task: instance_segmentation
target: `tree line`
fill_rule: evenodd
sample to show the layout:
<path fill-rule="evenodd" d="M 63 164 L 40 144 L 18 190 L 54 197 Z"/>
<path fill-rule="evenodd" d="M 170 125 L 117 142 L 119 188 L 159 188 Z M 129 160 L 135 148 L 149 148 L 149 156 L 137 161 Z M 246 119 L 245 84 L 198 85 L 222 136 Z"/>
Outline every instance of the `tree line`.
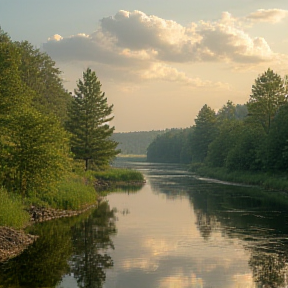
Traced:
<path fill-rule="evenodd" d="M 79 79 L 73 95 L 64 88 L 60 70 L 55 66 L 55 62 L 46 54 L 35 48 L 28 41 L 18 42 L 13 42 L 8 35 L 0 27 L 0 123 L 1 127 L 0 134 L 0 185 L 10 192 L 16 192 L 24 197 L 55 190 L 55 185 L 68 173 L 72 171 L 75 161 L 80 161 L 83 170 L 94 169 L 102 169 L 119 153 L 116 142 L 109 138 L 115 129 L 108 124 L 113 119 L 111 115 L 114 105 L 108 105 L 106 96 L 101 90 L 101 84 L 94 71 L 89 68 L 83 72 L 83 79 Z"/>
<path fill-rule="evenodd" d="M 223 167 L 230 171 L 288 171 L 288 95 L 287 76 L 283 78 L 270 68 L 257 78 L 252 86 L 251 94 L 247 103 L 243 105 L 235 104 L 230 100 L 217 112 L 206 104 L 201 109 L 196 117 L 194 126 L 174 133 L 168 133 L 157 137 L 148 148 L 147 153 L 147 157 L 148 161 L 156 161 L 170 162 L 191 163 L 196 166 L 199 164 L 218 168 Z"/>

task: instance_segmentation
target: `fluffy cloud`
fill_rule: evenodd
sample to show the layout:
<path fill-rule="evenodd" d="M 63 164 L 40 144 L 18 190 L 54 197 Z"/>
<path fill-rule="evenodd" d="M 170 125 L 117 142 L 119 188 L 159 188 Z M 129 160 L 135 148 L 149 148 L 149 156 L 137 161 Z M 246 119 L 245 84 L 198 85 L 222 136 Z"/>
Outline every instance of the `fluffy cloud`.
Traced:
<path fill-rule="evenodd" d="M 282 21 L 288 14 L 288 10 L 278 9 L 266 9 L 268 10 L 262 9 L 260 9 L 253 13 L 252 13 L 246 17 L 248 20 L 252 20 L 254 22 L 265 22 L 276 23 Z"/>
<path fill-rule="evenodd" d="M 176 63 L 223 62 L 236 66 L 255 65 L 280 58 L 277 54 L 273 52 L 265 39 L 261 37 L 252 38 L 244 29 L 239 21 L 227 12 L 223 13 L 221 19 L 214 21 L 201 21 L 197 23 L 192 23 L 185 27 L 174 21 L 163 19 L 153 15 L 147 15 L 140 11 L 130 12 L 121 10 L 113 17 L 102 18 L 96 31 L 90 35 L 84 34 L 79 34 L 66 37 L 56 34 L 43 44 L 43 49 L 51 55 L 55 60 L 66 61 L 77 61 L 97 63 L 117 70 L 142 80 L 163 80 L 182 83 L 194 87 L 214 86 L 227 88 L 227 84 L 219 83 L 212 83 L 198 79 L 191 78 L 184 73 L 169 65 Z M 272 21 L 276 22 L 288 13 L 284 10 L 274 9 L 272 10 L 259 10 L 251 14 L 247 18 L 254 21 Z"/>
<path fill-rule="evenodd" d="M 215 22 L 207 22 L 193 23 L 187 27 L 182 26 L 174 21 L 162 19 L 156 16 L 149 16 L 144 13 L 139 11 L 129 12 L 120 10 L 114 17 L 103 18 L 100 22 L 99 28 L 91 35 L 80 34 L 64 38 L 59 35 L 55 35 L 51 38 L 43 45 L 44 49 L 56 59 L 67 60 L 76 59 L 82 61 L 98 61 L 102 63 L 117 65 L 139 65 L 141 61 L 189 62 L 212 61 L 232 61 L 241 63 L 252 62 L 261 62 L 271 59 L 273 54 L 268 44 L 264 38 L 251 38 L 241 27 L 237 26 L 237 21 L 229 13 L 225 12 L 220 20 Z M 256 13 L 267 13 L 271 16 L 264 18 L 276 17 L 272 12 L 272 16 L 266 11 L 259 10 L 248 17 L 256 17 Z"/>

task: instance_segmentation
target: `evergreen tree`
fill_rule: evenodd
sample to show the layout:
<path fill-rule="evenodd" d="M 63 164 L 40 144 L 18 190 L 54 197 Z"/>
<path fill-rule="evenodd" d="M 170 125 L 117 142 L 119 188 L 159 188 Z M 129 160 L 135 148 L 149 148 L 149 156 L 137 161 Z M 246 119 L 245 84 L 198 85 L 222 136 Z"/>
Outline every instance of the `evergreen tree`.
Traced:
<path fill-rule="evenodd" d="M 108 105 L 106 96 L 101 90 L 101 84 L 97 77 L 95 72 L 88 68 L 83 74 L 83 80 L 79 79 L 75 91 L 75 95 L 72 100 L 70 108 L 68 112 L 69 119 L 67 122 L 67 128 L 72 134 L 71 147 L 76 159 L 81 159 L 85 161 L 85 171 L 94 167 L 100 167 L 103 165 L 107 165 L 119 152 L 116 148 L 118 143 L 110 139 L 115 127 L 110 127 L 109 123 L 115 116 L 111 116 L 113 105 Z"/>
<path fill-rule="evenodd" d="M 217 130 L 216 123 L 216 115 L 215 111 L 205 104 L 201 109 L 198 114 L 195 120 L 195 127 L 194 132 L 192 135 L 191 143 L 192 155 L 192 162 L 203 162 L 207 156 L 208 148 L 209 144 L 213 141 L 216 135 Z"/>

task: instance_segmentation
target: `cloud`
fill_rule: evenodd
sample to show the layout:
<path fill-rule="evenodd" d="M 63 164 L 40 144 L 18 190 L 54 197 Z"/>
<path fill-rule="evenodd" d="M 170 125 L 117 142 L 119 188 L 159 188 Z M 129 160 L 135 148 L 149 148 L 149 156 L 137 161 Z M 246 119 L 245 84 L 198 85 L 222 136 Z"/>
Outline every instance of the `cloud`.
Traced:
<path fill-rule="evenodd" d="M 185 63 L 189 65 L 203 62 L 228 63 L 233 66 L 259 65 L 279 59 L 279 55 L 273 52 L 264 37 L 251 37 L 244 29 L 240 21 L 227 12 L 223 13 L 220 19 L 216 21 L 202 21 L 184 26 L 174 21 L 161 18 L 153 15 L 149 15 L 137 10 L 131 12 L 120 10 L 115 16 L 102 18 L 95 32 L 89 35 L 85 34 L 79 34 L 66 37 L 56 34 L 43 44 L 43 48 L 55 61 L 69 62 L 77 61 L 105 66 L 107 71 L 111 70 L 111 76 L 115 71 L 119 71 L 132 79 L 139 79 L 148 81 L 159 80 L 176 82 L 195 87 L 210 87 L 215 86 L 227 89 L 227 85 L 222 83 L 214 83 L 191 77 L 171 66 L 177 63 Z M 259 10 L 248 15 L 247 19 L 255 21 L 278 21 L 288 11 L 277 9 Z"/>
<path fill-rule="evenodd" d="M 281 21 L 285 18 L 286 18 L 288 14 L 288 10 L 278 9 L 266 9 L 268 10 L 262 9 L 257 10 L 257 11 L 250 14 L 245 18 L 254 22 L 264 22 L 277 23 Z"/>
<path fill-rule="evenodd" d="M 153 15 L 149 16 L 140 11 L 136 11 L 130 12 L 121 10 L 113 17 L 107 17 L 102 19 L 98 28 L 92 35 L 79 34 L 64 38 L 57 34 L 50 38 L 43 45 L 44 50 L 48 52 L 52 57 L 66 61 L 74 59 L 82 61 L 98 61 L 102 63 L 117 65 L 140 65 L 140 62 L 149 61 L 163 61 L 172 63 L 175 62 L 181 63 L 186 62 L 221 61 L 245 63 L 252 62 L 261 62 L 269 60 L 274 56 L 266 40 L 260 37 L 252 38 L 239 26 L 237 26 L 237 21 L 229 12 L 224 12 L 220 20 L 213 22 L 207 22 L 191 23 L 189 26 L 185 27 L 171 20 L 166 20 Z M 258 18 L 263 14 L 270 12 L 260 10 L 249 16 L 255 18 L 257 12 Z M 272 16 L 277 17 L 272 12 Z"/>
<path fill-rule="evenodd" d="M 151 65 L 150 69 L 145 70 L 140 73 L 140 78 L 148 80 L 157 80 L 164 81 L 175 82 L 189 86 L 191 88 L 214 88 L 214 89 L 218 88 L 227 90 L 230 89 L 229 84 L 220 82 L 215 83 L 215 82 L 199 79 L 201 78 L 192 78 L 188 76 L 183 72 L 176 69 L 170 66 L 159 63 L 154 63 L 156 64 Z"/>

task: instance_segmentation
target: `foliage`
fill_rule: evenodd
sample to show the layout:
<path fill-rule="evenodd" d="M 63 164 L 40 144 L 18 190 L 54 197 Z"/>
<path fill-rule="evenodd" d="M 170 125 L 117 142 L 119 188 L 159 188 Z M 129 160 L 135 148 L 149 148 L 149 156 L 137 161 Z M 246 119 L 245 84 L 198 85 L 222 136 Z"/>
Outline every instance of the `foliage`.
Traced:
<path fill-rule="evenodd" d="M 192 131 L 191 127 L 186 129 L 173 129 L 163 134 L 157 136 L 152 143 L 148 146 L 147 153 L 147 161 L 151 162 L 176 163 L 189 163 L 191 160 L 191 153 L 190 144 Z"/>
<path fill-rule="evenodd" d="M 214 139 L 209 146 L 207 157 L 205 161 L 209 166 L 220 167 L 226 166 L 227 157 L 230 150 L 234 148 L 238 141 L 238 137 L 243 125 L 241 122 L 234 120 L 229 120 L 227 119 L 222 121 L 221 125 L 219 127 L 219 131 Z"/>
<path fill-rule="evenodd" d="M 21 228 L 28 223 L 30 219 L 30 215 L 24 209 L 24 207 L 21 200 L 17 195 L 9 194 L 8 193 L 4 188 L 0 188 L 0 226 L 8 226 L 16 228 Z"/>
<path fill-rule="evenodd" d="M 265 152 L 266 152 L 265 163 L 266 168 L 271 171 L 276 170 L 288 171 L 288 128 L 287 130 L 288 124 L 288 103 L 284 104 L 276 114 L 274 119 L 271 124 L 271 128 L 267 140 Z"/>
<path fill-rule="evenodd" d="M 213 141 L 215 137 L 217 132 L 216 121 L 216 115 L 215 111 L 205 104 L 201 109 L 198 114 L 195 120 L 195 127 L 194 131 L 192 135 L 191 143 L 192 157 L 192 162 L 204 162 L 208 152 L 208 148 L 209 144 Z"/>
<path fill-rule="evenodd" d="M 230 170 L 261 170 L 263 166 L 263 158 L 261 152 L 262 144 L 265 142 L 266 134 L 262 126 L 258 124 L 250 123 L 248 121 L 242 125 L 242 130 L 238 131 L 238 135 L 235 137 L 236 141 L 234 147 L 231 148 L 227 156 L 226 163 L 226 167 Z"/>
<path fill-rule="evenodd" d="M 147 149 L 150 144 L 158 135 L 161 135 L 169 131 L 163 130 L 156 131 L 152 130 L 154 131 L 140 131 L 136 132 L 118 133 L 114 133 L 111 137 L 114 141 L 118 143 L 118 144 L 117 148 L 121 150 L 121 155 L 143 155 L 147 153 Z"/>
<path fill-rule="evenodd" d="M 45 53 L 34 47 L 27 41 L 13 43 L 18 48 L 20 59 L 20 63 L 18 67 L 21 79 L 35 94 L 33 101 L 34 105 L 41 113 L 48 114 L 54 114 L 61 122 L 63 124 L 67 117 L 67 106 L 71 99 L 69 93 L 64 89 L 61 77 L 61 71 L 55 66 L 55 62 Z"/>
<path fill-rule="evenodd" d="M 270 68 L 266 71 L 255 80 L 255 83 L 252 87 L 252 93 L 249 100 L 248 105 L 248 109 L 249 113 L 256 121 L 260 122 L 263 127 L 268 134 L 271 124 L 271 122 L 279 108 L 282 105 L 286 102 L 286 88 L 282 79 L 279 75 L 275 73 Z"/>
<path fill-rule="evenodd" d="M 19 69 L 19 54 L 16 48 L 10 43 L 0 43 L 0 123 L 2 128 L 0 132 L 0 183 L 10 191 L 16 191 L 26 197 L 30 193 L 42 192 L 52 187 L 69 167 L 68 152 L 68 135 L 54 116 L 47 116 L 42 114 L 31 105 L 34 94 L 34 92 L 21 81 Z"/>
<path fill-rule="evenodd" d="M 67 122 L 67 128 L 72 134 L 72 138 L 71 143 L 72 147 L 72 151 L 75 155 L 75 159 L 81 159 L 85 161 L 85 170 L 106 165 L 120 152 L 114 149 L 117 147 L 117 143 L 110 139 L 110 137 L 114 131 L 114 127 L 109 127 L 109 122 L 115 117 L 111 116 L 113 105 L 107 105 L 107 99 L 104 93 L 101 92 L 101 86 L 100 82 L 96 76 L 96 73 L 89 68 L 83 73 L 83 81 L 79 79 L 71 105 L 69 111 L 69 118 Z"/>

